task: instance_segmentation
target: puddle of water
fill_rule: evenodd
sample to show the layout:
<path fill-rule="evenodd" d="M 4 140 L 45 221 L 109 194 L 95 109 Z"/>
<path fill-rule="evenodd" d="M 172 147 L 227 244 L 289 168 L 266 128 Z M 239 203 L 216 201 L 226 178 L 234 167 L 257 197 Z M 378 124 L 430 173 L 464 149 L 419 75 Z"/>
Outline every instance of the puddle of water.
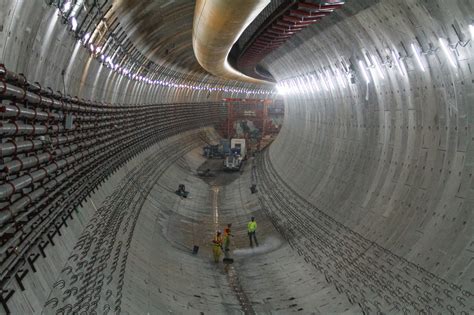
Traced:
<path fill-rule="evenodd" d="M 219 189 L 220 191 L 219 186 L 212 186 L 211 191 L 212 189 L 212 199 L 213 217 L 214 229 L 215 231 L 219 229 L 219 207 L 218 205 Z"/>
<path fill-rule="evenodd" d="M 233 255 L 237 257 L 241 257 L 252 256 L 252 255 L 264 253 L 272 251 L 278 248 L 282 243 L 282 242 L 279 238 L 270 236 L 264 240 L 264 242 L 257 247 L 250 248 L 244 248 L 236 249 L 233 251 Z"/>

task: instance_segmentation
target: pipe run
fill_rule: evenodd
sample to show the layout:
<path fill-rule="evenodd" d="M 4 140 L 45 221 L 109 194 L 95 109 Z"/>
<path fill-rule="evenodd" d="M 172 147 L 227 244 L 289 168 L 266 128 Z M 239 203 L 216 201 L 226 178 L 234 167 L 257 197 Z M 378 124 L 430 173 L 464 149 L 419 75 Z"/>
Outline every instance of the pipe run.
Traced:
<path fill-rule="evenodd" d="M 234 69 L 228 62 L 228 56 L 232 47 L 246 28 L 270 2 L 269 0 L 197 0 L 195 9 L 193 25 L 193 47 L 196 58 L 202 67 L 213 75 L 233 80 L 238 80 L 256 84 L 272 85 L 272 83 L 265 81 L 252 78 L 245 75 Z"/>

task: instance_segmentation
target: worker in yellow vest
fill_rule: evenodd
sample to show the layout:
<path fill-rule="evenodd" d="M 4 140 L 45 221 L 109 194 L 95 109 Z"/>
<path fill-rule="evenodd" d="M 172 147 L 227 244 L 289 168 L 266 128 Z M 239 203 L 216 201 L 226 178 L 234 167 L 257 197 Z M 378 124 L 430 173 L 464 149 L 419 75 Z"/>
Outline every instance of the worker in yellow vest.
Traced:
<path fill-rule="evenodd" d="M 215 263 L 218 263 L 222 252 L 222 244 L 223 240 L 222 239 L 221 232 L 219 231 L 217 231 L 212 241 L 213 245 L 213 254 Z"/>
<path fill-rule="evenodd" d="M 254 248 L 253 247 L 253 243 L 252 239 L 254 240 L 257 247 L 258 247 L 258 242 L 256 236 L 257 222 L 256 224 L 255 217 L 251 217 L 251 221 L 249 222 L 247 226 L 248 230 L 248 234 L 250 243 L 250 247 Z"/>

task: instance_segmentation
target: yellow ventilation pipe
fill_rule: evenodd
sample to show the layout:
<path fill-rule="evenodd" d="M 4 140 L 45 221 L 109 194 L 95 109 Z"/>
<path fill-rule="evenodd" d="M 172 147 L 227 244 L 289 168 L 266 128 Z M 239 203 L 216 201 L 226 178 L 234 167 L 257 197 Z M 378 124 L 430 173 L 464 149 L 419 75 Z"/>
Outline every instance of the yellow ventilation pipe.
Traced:
<path fill-rule="evenodd" d="M 261 84 L 272 85 L 272 83 L 247 76 L 236 70 L 227 62 L 228 56 L 233 45 L 238 39 L 245 29 L 270 2 L 270 0 L 197 0 L 194 14 L 193 27 L 193 48 L 196 58 L 201 66 L 210 73 L 216 76 L 234 80 L 238 80 L 256 84 Z"/>

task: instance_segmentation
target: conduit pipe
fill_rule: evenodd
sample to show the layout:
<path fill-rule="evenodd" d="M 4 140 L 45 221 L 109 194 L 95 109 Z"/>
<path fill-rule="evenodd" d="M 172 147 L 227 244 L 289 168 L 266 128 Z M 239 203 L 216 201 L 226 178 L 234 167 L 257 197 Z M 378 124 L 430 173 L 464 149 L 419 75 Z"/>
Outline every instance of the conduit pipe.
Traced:
<path fill-rule="evenodd" d="M 202 67 L 207 71 L 216 76 L 228 79 L 242 81 L 257 84 L 273 85 L 270 82 L 256 79 L 249 77 L 234 69 L 228 62 L 228 56 L 232 47 L 246 28 L 270 2 L 269 0 L 197 0 L 194 14 L 193 27 L 193 48 L 196 58 Z"/>
<path fill-rule="evenodd" d="M 219 122 L 225 114 L 216 103 L 132 104 L 108 104 L 82 100 L 54 92 L 49 88 L 42 88 L 40 84 L 29 82 L 24 76 L 9 72 L 0 64 L 0 135 L 4 141 L 0 144 L 0 157 L 2 161 L 0 168 L 0 268 L 0 286 L 5 287 L 19 269 L 26 254 L 37 246 L 40 252 L 49 243 L 53 244 L 52 238 L 78 205 L 108 176 L 126 161 L 158 141 L 184 131 Z M 65 115 L 72 115 L 74 122 L 72 128 L 65 128 Z"/>

